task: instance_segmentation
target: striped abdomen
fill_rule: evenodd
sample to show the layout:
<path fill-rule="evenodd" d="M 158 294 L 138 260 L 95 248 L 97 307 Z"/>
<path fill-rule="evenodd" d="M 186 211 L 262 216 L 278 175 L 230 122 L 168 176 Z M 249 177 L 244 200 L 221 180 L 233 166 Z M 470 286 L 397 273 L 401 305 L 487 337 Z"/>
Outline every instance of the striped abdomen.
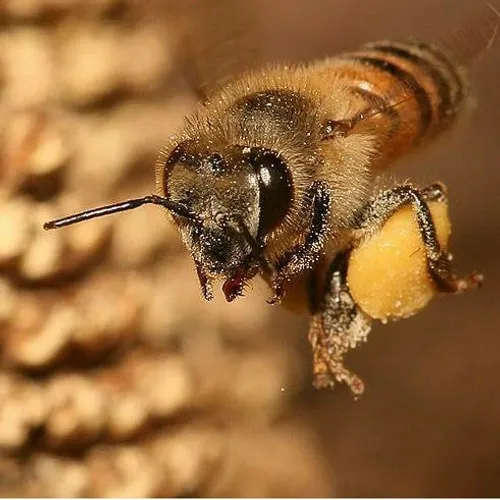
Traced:
<path fill-rule="evenodd" d="M 468 85 L 463 71 L 449 59 L 445 52 L 433 46 L 418 42 L 399 42 L 383 41 L 366 45 L 358 51 L 344 54 L 330 61 L 331 65 L 329 70 L 335 72 L 333 76 L 343 81 L 362 102 L 362 106 L 366 108 L 368 115 L 376 113 L 372 120 L 380 137 L 379 152 L 381 166 L 389 159 L 400 155 L 424 141 L 432 138 L 449 127 L 453 122 L 461 108 L 468 91 Z"/>

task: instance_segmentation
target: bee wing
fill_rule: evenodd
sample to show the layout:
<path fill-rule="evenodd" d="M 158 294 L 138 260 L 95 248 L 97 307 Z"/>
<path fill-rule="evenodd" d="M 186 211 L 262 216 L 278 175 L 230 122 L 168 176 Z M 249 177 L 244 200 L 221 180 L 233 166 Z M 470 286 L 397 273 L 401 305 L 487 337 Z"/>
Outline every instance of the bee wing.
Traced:
<path fill-rule="evenodd" d="M 259 29 L 256 10 L 252 3 L 241 0 L 203 0 L 195 4 L 181 0 L 171 0 L 169 4 L 168 20 L 175 38 L 176 60 L 181 69 L 183 78 L 198 97 L 202 100 L 214 89 L 222 85 L 229 79 L 245 70 L 259 66 L 261 57 L 255 41 Z"/>
<path fill-rule="evenodd" d="M 442 47 L 445 52 L 449 54 L 450 58 L 460 64 L 465 66 L 469 66 L 479 59 L 492 45 L 496 38 L 500 24 L 500 13 L 491 3 L 487 2 L 476 8 L 462 25 L 444 37 L 439 40 L 437 45 Z"/>

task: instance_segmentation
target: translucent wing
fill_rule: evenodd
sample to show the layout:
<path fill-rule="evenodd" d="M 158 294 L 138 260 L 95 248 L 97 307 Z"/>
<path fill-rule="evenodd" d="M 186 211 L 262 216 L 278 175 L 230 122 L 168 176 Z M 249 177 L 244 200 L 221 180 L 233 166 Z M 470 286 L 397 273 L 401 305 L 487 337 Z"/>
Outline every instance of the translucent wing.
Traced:
<path fill-rule="evenodd" d="M 496 38 L 500 24 L 500 14 L 496 8 L 490 3 L 484 3 L 468 16 L 466 21 L 458 28 L 439 40 L 437 45 L 442 47 L 444 51 L 448 53 L 453 60 L 460 64 L 468 66 L 472 64 L 490 48 Z"/>
<path fill-rule="evenodd" d="M 241 0 L 204 0 L 197 2 L 187 2 L 183 0 L 169 0 L 167 19 L 176 38 L 176 61 L 181 69 L 183 78 L 202 101 L 211 90 L 221 85 L 236 74 L 259 65 L 261 60 L 257 42 L 259 33 L 257 9 L 252 3 Z"/>

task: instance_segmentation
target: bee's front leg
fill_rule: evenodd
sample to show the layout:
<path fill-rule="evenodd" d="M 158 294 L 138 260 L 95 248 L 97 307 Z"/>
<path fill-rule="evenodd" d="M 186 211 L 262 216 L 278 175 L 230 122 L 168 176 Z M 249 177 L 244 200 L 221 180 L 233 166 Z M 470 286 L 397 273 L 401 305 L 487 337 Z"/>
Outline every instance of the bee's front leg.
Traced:
<path fill-rule="evenodd" d="M 335 382 L 342 382 L 347 384 L 355 395 L 361 395 L 364 390 L 364 385 L 362 380 L 344 366 L 344 357 L 347 352 L 355 347 L 358 343 L 366 340 L 367 335 L 371 329 L 371 319 L 358 308 L 350 294 L 346 281 L 347 255 L 339 255 L 331 264 L 326 280 L 324 291 L 310 325 L 309 338 L 313 352 L 313 385 L 317 388 L 332 387 Z"/>
<path fill-rule="evenodd" d="M 418 190 L 409 185 L 397 186 L 384 192 L 372 199 L 363 212 L 357 228 L 361 239 L 377 232 L 390 216 L 404 206 L 411 205 L 414 211 L 426 254 L 428 272 L 439 291 L 453 293 L 459 292 L 479 286 L 483 280 L 482 275 L 473 273 L 460 279 L 451 266 L 451 255 L 442 249 L 438 241 L 435 227 L 432 216 L 427 204 L 428 201 L 444 201 L 446 197 L 445 187 L 441 184 L 434 184 L 423 189 Z"/>
<path fill-rule="evenodd" d="M 331 200 L 329 188 L 323 181 L 315 181 L 309 189 L 308 196 L 312 202 L 311 216 L 309 229 L 302 244 L 298 245 L 284 255 L 278 262 L 276 268 L 276 275 L 273 280 L 273 290 L 274 294 L 270 301 L 272 303 L 276 303 L 280 301 L 284 293 L 284 284 L 286 280 L 293 276 L 301 273 L 312 268 L 317 261 L 325 242 L 328 232 L 329 224 L 328 224 L 331 206 Z"/>

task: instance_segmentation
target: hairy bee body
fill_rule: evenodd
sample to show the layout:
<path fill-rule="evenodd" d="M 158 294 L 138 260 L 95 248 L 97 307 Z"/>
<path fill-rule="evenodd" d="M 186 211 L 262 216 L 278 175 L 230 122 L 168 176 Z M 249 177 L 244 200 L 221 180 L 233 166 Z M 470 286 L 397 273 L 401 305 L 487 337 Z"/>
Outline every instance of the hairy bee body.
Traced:
<path fill-rule="evenodd" d="M 249 74 L 231 83 L 207 99 L 180 135 L 175 137 L 160 154 L 156 169 L 158 192 L 168 197 L 183 187 L 171 186 L 172 151 L 181 144 L 194 141 L 196 151 L 216 152 L 225 158 L 234 145 L 263 148 L 275 152 L 283 159 L 290 177 L 292 200 L 280 219 L 266 236 L 265 256 L 273 263 L 302 242 L 310 224 L 310 196 L 308 189 L 315 180 L 323 181 L 333 188 L 329 224 L 328 245 L 336 250 L 348 245 L 354 221 L 371 196 L 374 177 L 398 157 L 436 136 L 451 125 L 461 109 L 468 91 L 464 71 L 448 58 L 444 51 L 418 42 L 381 42 L 367 45 L 358 51 L 319 61 L 308 66 L 272 68 Z M 205 198 L 213 198 L 212 183 L 207 178 Z"/>
<path fill-rule="evenodd" d="M 256 275 L 264 276 L 274 291 L 272 300 L 312 315 L 309 337 L 314 355 L 314 384 L 319 387 L 330 386 L 336 381 L 346 382 L 358 395 L 363 389 L 362 381 L 343 366 L 343 354 L 366 336 L 372 319 L 357 305 L 346 281 L 350 255 L 375 233 L 398 211 L 411 205 L 416 221 L 431 289 L 446 292 L 458 292 L 479 286 L 482 277 L 475 273 L 460 279 L 451 268 L 451 257 L 440 244 L 428 202 L 446 203 L 446 194 L 441 183 L 418 189 L 407 183 L 376 193 L 374 179 L 399 157 L 436 138 L 453 124 L 466 104 L 469 88 L 465 70 L 449 51 L 417 41 L 399 42 L 380 41 L 340 55 L 301 66 L 278 66 L 242 75 L 208 97 L 162 150 L 156 165 L 156 194 L 93 209 L 45 224 L 45 228 L 54 228 L 151 203 L 163 206 L 170 214 L 194 260 L 204 298 L 212 299 L 211 281 L 222 277 L 224 295 L 229 302 L 242 294 L 245 284 Z M 475 37 L 475 45 L 459 47 L 458 56 L 468 57 L 488 46 L 496 33 L 498 16 L 495 11 L 495 24 L 486 36 Z M 410 302 L 409 312 L 417 309 Z"/>
<path fill-rule="evenodd" d="M 326 60 L 318 65 L 326 77 L 348 86 L 352 94 L 361 98 L 361 106 L 364 113 L 379 109 L 380 113 L 370 122 L 370 126 L 377 136 L 377 151 L 373 158 L 373 168 L 389 166 L 390 161 L 443 132 L 453 123 L 462 108 L 469 91 L 469 87 L 465 69 L 461 68 L 444 50 L 421 42 L 403 42 L 384 41 L 368 44 L 357 51 Z"/>

